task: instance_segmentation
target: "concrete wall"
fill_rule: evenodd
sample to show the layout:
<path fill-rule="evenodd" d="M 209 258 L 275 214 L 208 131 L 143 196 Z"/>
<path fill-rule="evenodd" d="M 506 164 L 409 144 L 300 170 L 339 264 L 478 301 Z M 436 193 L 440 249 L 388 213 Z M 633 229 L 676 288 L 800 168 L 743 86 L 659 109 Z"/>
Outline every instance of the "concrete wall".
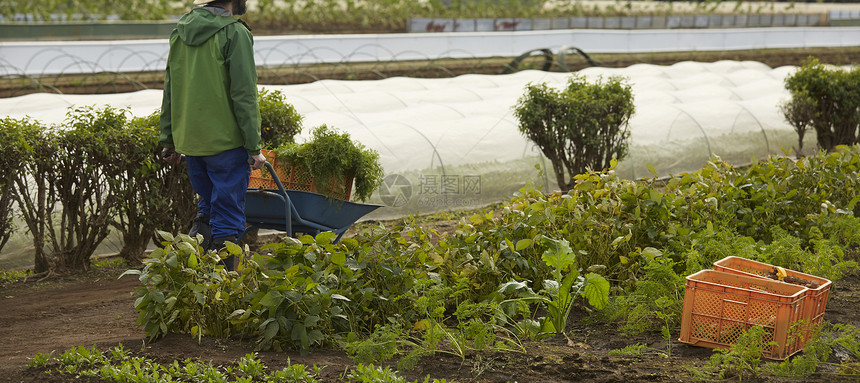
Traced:
<path fill-rule="evenodd" d="M 650 16 L 602 17 L 583 17 L 499 19 L 447 19 L 415 18 L 407 20 L 407 32 L 415 33 L 428 32 L 466 32 L 571 29 L 690 29 L 781 27 L 829 26 L 827 13 L 811 13 L 809 14 L 759 14 Z M 840 15 L 844 12 L 849 14 L 860 13 L 860 11 L 833 11 Z"/>

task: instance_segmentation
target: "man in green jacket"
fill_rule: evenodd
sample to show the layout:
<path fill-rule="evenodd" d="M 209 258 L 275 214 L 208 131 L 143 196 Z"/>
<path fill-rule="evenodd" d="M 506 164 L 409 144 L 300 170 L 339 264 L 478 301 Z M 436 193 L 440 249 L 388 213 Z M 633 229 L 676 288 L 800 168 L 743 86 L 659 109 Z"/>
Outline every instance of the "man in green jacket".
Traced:
<path fill-rule="evenodd" d="M 170 47 L 164 85 L 159 144 L 163 147 L 162 155 L 166 162 L 176 165 L 185 156 L 189 177 L 195 191 L 200 197 L 197 214 L 189 235 L 203 234 L 205 250 L 217 250 L 223 247 L 225 241 L 236 242 L 245 225 L 244 204 L 251 168 L 260 169 L 266 161 L 260 153 L 261 132 L 259 108 L 257 98 L 257 78 L 253 48 L 253 37 L 248 26 L 233 15 L 245 14 L 246 0 L 195 0 L 194 4 L 198 6 L 182 17 L 170 37 Z M 224 262 L 232 270 L 232 257 Z"/>

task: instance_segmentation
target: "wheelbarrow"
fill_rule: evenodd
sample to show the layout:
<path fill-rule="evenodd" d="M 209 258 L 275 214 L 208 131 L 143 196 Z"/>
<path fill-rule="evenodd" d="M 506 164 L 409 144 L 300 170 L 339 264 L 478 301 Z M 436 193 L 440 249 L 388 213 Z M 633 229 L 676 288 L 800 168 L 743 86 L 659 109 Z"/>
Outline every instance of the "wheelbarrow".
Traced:
<path fill-rule="evenodd" d="M 246 192 L 245 210 L 246 222 L 246 229 L 239 235 L 238 242 L 250 231 L 259 228 L 286 232 L 291 237 L 296 233 L 302 233 L 315 235 L 323 231 L 329 231 L 338 234 L 333 243 L 338 242 L 349 227 L 362 217 L 382 206 L 373 204 L 362 204 L 326 196 L 318 193 L 296 190 L 286 190 L 277 175 L 271 164 L 267 161 L 265 165 L 274 180 L 277 189 L 263 189 L 249 188 Z"/>

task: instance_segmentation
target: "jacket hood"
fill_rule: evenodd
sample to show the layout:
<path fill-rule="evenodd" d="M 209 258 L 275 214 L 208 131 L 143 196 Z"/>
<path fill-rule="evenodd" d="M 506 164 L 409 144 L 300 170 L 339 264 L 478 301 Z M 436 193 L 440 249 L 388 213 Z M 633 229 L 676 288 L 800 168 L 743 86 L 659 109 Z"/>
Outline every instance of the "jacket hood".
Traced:
<path fill-rule="evenodd" d="M 224 27 L 239 20 L 231 16 L 226 10 L 220 15 L 213 13 L 222 10 L 217 8 L 202 7 L 194 9 L 190 12 L 181 17 L 177 24 L 178 35 L 184 43 L 193 46 L 198 46 L 202 44 Z"/>

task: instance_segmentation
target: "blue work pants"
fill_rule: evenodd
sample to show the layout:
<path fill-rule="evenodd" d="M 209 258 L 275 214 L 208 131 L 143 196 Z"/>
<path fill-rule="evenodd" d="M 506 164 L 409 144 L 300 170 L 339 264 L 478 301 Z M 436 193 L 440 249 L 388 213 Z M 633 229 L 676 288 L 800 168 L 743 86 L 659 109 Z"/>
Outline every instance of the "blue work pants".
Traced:
<path fill-rule="evenodd" d="M 245 230 L 245 194 L 248 186 L 250 174 L 249 156 L 243 146 L 209 156 L 186 156 L 186 160 L 189 178 L 195 192 L 202 198 L 198 204 L 198 214 L 205 214 L 209 216 L 212 238 L 219 238 L 237 236 Z"/>

